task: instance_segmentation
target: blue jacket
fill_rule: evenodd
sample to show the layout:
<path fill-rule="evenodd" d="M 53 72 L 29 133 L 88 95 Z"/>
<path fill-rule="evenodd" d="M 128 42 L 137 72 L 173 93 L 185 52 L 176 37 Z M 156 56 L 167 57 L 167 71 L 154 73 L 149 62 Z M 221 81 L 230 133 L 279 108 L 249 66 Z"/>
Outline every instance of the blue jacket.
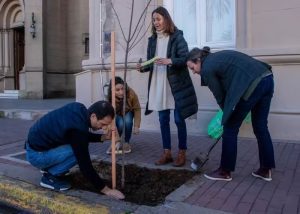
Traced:
<path fill-rule="evenodd" d="M 102 179 L 97 174 L 92 165 L 88 148 L 89 142 L 99 142 L 101 139 L 101 135 L 97 134 L 93 134 L 89 132 L 89 128 L 91 127 L 89 115 L 88 111 L 83 104 L 74 102 L 66 105 L 47 114 L 40 119 L 30 128 L 27 140 L 27 142 L 34 151 L 46 151 L 63 145 L 70 144 L 72 148 L 80 169 L 83 174 L 94 186 L 100 190 L 103 189 L 105 185 Z"/>
<path fill-rule="evenodd" d="M 201 84 L 209 87 L 213 94 L 217 102 L 223 111 L 222 125 L 228 120 L 236 105 L 242 97 L 253 81 L 258 78 L 264 73 L 268 70 L 271 70 L 271 66 L 265 63 L 255 59 L 245 54 L 235 51 L 225 50 L 214 53 L 209 54 L 206 58 L 202 60 L 201 71 L 200 70 L 201 80 Z"/>

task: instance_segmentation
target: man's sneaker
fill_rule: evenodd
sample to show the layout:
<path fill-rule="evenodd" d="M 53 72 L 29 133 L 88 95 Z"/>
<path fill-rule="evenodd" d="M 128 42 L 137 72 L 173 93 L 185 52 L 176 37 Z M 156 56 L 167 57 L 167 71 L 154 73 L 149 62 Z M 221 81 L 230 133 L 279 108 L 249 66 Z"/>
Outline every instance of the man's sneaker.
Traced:
<path fill-rule="evenodd" d="M 232 180 L 231 173 L 228 171 L 223 170 L 222 168 L 218 168 L 218 169 L 210 173 L 206 174 L 203 175 L 208 179 L 213 180 L 227 181 L 231 181 Z"/>
<path fill-rule="evenodd" d="M 257 171 L 253 172 L 252 173 L 253 176 L 259 178 L 260 178 L 266 181 L 272 181 L 271 170 L 269 169 L 259 168 Z"/>
<path fill-rule="evenodd" d="M 42 177 L 40 183 L 41 186 L 46 188 L 59 191 L 63 191 L 67 190 L 71 188 L 71 185 L 66 181 L 65 181 L 62 179 L 52 175 L 49 173 L 44 173 Z"/>

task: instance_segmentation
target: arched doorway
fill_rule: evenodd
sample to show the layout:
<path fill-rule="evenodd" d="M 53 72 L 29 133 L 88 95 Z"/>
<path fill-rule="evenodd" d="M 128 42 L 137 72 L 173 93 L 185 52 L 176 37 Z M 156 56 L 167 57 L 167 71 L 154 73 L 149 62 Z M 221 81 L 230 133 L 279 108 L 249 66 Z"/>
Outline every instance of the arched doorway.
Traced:
<path fill-rule="evenodd" d="M 18 27 L 13 29 L 15 30 L 13 31 L 14 35 L 14 81 L 15 89 L 18 90 L 20 89 L 19 84 L 19 77 L 20 71 L 22 71 L 24 66 L 25 60 L 25 46 L 24 31 L 24 27 Z"/>
<path fill-rule="evenodd" d="M 24 50 L 24 8 L 22 0 L 0 0 L 0 92 L 4 92 L 7 90 L 19 90 L 19 73 L 24 66 L 25 61 Z"/>

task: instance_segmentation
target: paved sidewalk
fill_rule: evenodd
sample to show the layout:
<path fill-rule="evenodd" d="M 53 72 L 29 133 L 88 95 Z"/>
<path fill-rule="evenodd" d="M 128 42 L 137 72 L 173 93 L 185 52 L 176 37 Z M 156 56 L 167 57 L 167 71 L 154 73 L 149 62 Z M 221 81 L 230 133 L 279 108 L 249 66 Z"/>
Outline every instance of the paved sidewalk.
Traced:
<path fill-rule="evenodd" d="M 16 119 L 23 119 L 28 120 L 37 119 L 48 112 L 54 109 L 55 109 L 75 100 L 70 98 L 71 99 L 49 99 L 41 100 L 19 99 L 0 99 L 0 117 L 11 118 Z"/>
<path fill-rule="evenodd" d="M 252 139 L 244 139 L 239 139 L 237 166 L 231 182 L 213 181 L 206 180 L 202 175 L 197 175 L 190 181 L 183 185 L 168 196 L 165 203 L 155 207 L 139 206 L 125 202 L 109 200 L 104 196 L 88 193 L 84 193 L 72 190 L 67 193 L 73 197 L 81 198 L 81 200 L 89 200 L 95 203 L 100 204 L 109 209 L 111 213 L 120 213 L 126 211 L 133 211 L 137 213 L 217 213 L 225 212 L 234 213 L 278 213 L 295 214 L 300 213 L 300 142 L 274 141 L 274 147 L 277 167 L 273 172 L 273 182 L 266 182 L 252 177 L 250 173 L 258 167 L 258 154 L 256 141 Z M 35 121 L 14 119 L 0 118 L 0 175 L 18 182 L 25 182 L 38 187 L 40 176 L 40 172 L 32 167 L 27 163 L 13 157 L 17 154 L 23 153 L 23 143 L 29 128 Z M 140 135 L 133 135 L 133 152 L 126 156 L 126 163 L 133 163 L 151 168 L 155 168 L 154 161 L 158 158 L 162 151 L 159 133 L 147 132 L 142 130 Z M 213 140 L 206 137 L 192 136 L 188 136 L 188 147 L 187 156 L 189 160 L 184 168 L 189 169 L 190 162 L 199 152 L 206 151 L 213 141 Z M 110 144 L 106 142 L 103 144 L 92 144 L 90 148 L 94 158 L 110 161 L 110 156 L 104 153 Z M 217 168 L 219 163 L 221 150 L 221 143 L 212 151 L 210 159 L 204 168 L 205 172 Z M 177 144 L 176 135 L 172 135 L 173 154 L 176 155 L 177 150 L 176 147 Z M 57 107 L 68 100 L 62 101 L 52 107 Z M 0 99 L 0 111 L 3 110 L 3 104 Z M 161 168 L 173 168 L 170 164 Z M 44 108 L 42 109 L 47 111 L 51 108 Z"/>

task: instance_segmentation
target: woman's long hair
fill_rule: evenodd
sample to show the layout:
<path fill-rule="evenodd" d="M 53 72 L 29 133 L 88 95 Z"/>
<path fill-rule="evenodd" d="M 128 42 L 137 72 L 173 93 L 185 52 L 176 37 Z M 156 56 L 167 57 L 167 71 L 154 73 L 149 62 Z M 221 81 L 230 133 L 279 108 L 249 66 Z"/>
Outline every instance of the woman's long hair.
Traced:
<path fill-rule="evenodd" d="M 125 84 L 122 78 L 118 76 L 115 76 L 115 85 L 120 84 L 121 84 L 125 87 L 124 88 L 126 95 L 126 99 L 128 103 L 128 98 L 129 92 L 127 84 Z M 116 102 L 116 113 L 120 115 L 121 115 L 122 110 L 123 102 L 124 99 L 120 100 L 118 101 L 120 102 Z M 110 80 L 108 91 L 108 100 L 111 104 L 112 102 L 112 81 Z"/>
<path fill-rule="evenodd" d="M 156 13 L 161 14 L 159 15 L 163 16 L 165 25 L 165 33 L 167 33 L 169 35 L 174 33 L 176 29 L 176 27 L 169 13 L 166 8 L 159 6 L 161 7 L 156 8 L 152 13 L 152 16 L 151 16 L 153 19 L 153 14 Z M 156 35 L 156 29 L 154 25 L 153 20 L 152 21 L 152 34 L 155 35 Z"/>
<path fill-rule="evenodd" d="M 198 48 L 194 48 L 188 53 L 187 57 L 187 61 L 192 61 L 193 63 L 197 63 L 198 60 L 199 62 L 199 59 L 202 63 L 203 62 L 207 56 L 211 53 L 210 51 L 210 47 L 206 46 L 205 46 L 201 49 Z"/>

